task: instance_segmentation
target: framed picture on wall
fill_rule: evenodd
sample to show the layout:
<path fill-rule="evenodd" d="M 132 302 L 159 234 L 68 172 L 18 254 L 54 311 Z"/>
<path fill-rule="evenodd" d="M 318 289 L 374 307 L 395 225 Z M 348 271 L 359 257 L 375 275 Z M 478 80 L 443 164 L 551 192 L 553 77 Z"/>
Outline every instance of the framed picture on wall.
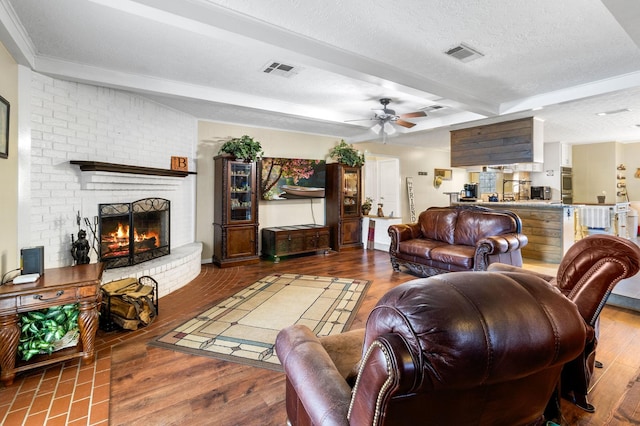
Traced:
<path fill-rule="evenodd" d="M 1 96 L 0 97 L 0 158 L 8 158 L 9 138 L 9 127 L 10 109 L 10 105 L 8 101 Z"/>

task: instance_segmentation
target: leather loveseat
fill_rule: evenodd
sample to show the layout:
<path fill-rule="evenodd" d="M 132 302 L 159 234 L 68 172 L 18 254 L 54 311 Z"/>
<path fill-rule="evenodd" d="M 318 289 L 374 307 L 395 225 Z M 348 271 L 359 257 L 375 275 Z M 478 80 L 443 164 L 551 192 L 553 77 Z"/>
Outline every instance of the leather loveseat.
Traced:
<path fill-rule="evenodd" d="M 323 425 L 542 425 L 546 421 L 560 418 L 560 401 L 557 387 L 563 365 L 579 356 L 585 346 L 586 326 L 576 306 L 553 286 L 535 275 L 519 273 L 460 272 L 417 279 L 397 286 L 382 297 L 368 317 L 365 329 L 319 338 L 305 325 L 294 325 L 281 330 L 276 339 L 276 351 L 286 374 L 286 405 L 288 418 L 292 426 Z"/>
<path fill-rule="evenodd" d="M 413 274 L 424 277 L 447 272 L 462 271 L 485 271 L 490 263 L 498 262 L 522 267 L 521 249 L 528 243 L 527 236 L 521 233 L 522 225 L 520 218 L 515 213 L 505 210 L 495 210 L 479 206 L 453 206 L 451 207 L 433 207 L 421 212 L 417 223 L 392 225 L 387 229 L 391 238 L 390 253 L 391 262 L 395 271 L 400 271 L 400 265 L 407 267 Z"/>

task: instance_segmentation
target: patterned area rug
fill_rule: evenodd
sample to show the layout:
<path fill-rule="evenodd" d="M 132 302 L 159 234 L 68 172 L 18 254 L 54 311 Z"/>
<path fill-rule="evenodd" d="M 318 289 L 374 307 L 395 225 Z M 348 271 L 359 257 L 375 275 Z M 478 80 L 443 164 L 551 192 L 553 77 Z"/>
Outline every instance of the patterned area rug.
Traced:
<path fill-rule="evenodd" d="M 274 348 L 276 336 L 281 329 L 293 324 L 305 324 L 319 336 L 338 334 L 349 327 L 370 282 L 365 280 L 288 274 L 274 274 L 260 280 L 148 344 L 198 355 L 208 356 L 275 370 L 282 370 Z"/>

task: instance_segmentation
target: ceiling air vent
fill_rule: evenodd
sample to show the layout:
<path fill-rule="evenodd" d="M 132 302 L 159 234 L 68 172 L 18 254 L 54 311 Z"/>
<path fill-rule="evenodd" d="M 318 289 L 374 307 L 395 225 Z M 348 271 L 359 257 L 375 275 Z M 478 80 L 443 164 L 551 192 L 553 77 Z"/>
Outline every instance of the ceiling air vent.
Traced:
<path fill-rule="evenodd" d="M 463 62 L 469 62 L 485 55 L 472 48 L 462 43 L 459 44 L 459 45 L 448 50 L 444 53 L 459 60 Z"/>
<path fill-rule="evenodd" d="M 289 65 L 278 62 L 269 62 L 262 70 L 263 72 L 268 74 L 277 75 L 288 78 L 298 73 L 299 68 Z"/>
<path fill-rule="evenodd" d="M 422 111 L 429 112 L 439 111 L 440 110 L 445 109 L 448 107 L 441 105 L 437 105 L 437 104 L 435 105 L 431 105 L 421 109 Z"/>

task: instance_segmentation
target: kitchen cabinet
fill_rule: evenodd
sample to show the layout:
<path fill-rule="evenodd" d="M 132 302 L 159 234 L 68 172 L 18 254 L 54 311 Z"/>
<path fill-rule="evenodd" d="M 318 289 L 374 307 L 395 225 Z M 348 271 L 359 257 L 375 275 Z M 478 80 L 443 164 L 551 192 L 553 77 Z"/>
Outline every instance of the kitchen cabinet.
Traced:
<path fill-rule="evenodd" d="M 451 167 L 458 167 L 493 165 L 502 165 L 520 163 L 543 163 L 543 125 L 542 121 L 533 117 L 528 118 L 458 130 L 451 131 Z"/>
<path fill-rule="evenodd" d="M 325 210 L 326 224 L 330 229 L 331 247 L 337 251 L 348 249 L 362 248 L 362 224 L 361 201 L 362 176 L 360 167 L 351 167 L 337 163 L 326 164 L 326 191 Z"/>
<path fill-rule="evenodd" d="M 563 143 L 559 143 L 560 147 L 560 166 L 563 167 L 572 167 L 572 146 L 568 144 Z"/>
<path fill-rule="evenodd" d="M 222 155 L 214 158 L 214 222 L 213 263 L 220 267 L 229 267 L 255 263 L 259 262 L 258 247 L 258 218 L 256 162 L 237 161 L 233 157 Z"/>

